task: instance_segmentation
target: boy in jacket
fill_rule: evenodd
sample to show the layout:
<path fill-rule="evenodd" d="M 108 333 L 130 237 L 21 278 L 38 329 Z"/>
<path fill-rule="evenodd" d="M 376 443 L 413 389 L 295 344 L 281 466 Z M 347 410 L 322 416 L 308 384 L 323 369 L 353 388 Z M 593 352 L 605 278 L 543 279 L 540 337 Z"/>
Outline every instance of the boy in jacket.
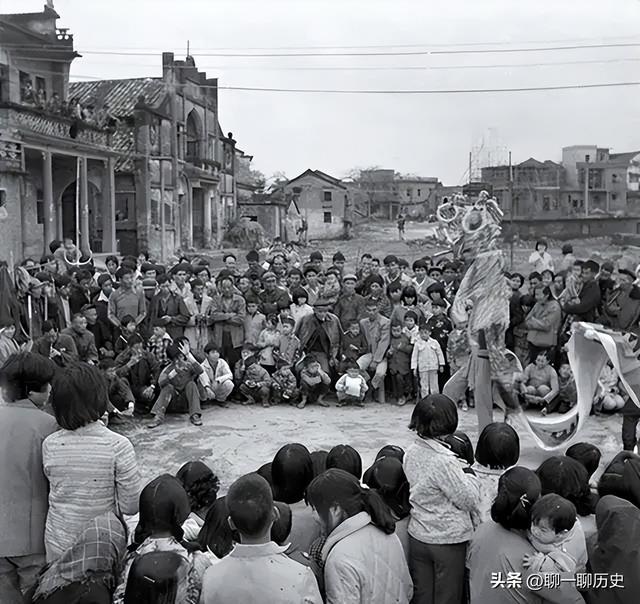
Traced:
<path fill-rule="evenodd" d="M 431 337 L 431 327 L 426 323 L 422 323 L 419 330 L 420 337 L 416 342 L 412 353 L 411 364 L 411 368 L 414 374 L 419 380 L 421 399 L 431 394 L 439 394 L 438 373 L 444 371 L 444 356 L 439 344 L 435 339 Z"/>

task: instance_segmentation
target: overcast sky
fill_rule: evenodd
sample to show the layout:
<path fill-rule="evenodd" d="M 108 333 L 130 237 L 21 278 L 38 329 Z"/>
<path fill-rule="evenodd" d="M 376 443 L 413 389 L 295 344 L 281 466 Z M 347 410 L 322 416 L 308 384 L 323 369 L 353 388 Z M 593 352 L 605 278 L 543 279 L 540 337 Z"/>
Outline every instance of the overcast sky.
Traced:
<path fill-rule="evenodd" d="M 224 86 L 366 90 L 438 90 L 545 86 L 640 81 L 640 46 L 525 52 L 388 56 L 223 58 L 204 54 L 239 51 L 265 53 L 270 49 L 300 47 L 296 52 L 394 52 L 538 47 L 614 43 L 640 43 L 640 0 L 565 0 L 278 0 L 55 0 L 55 7 L 61 17 L 57 26 L 69 27 L 75 36 L 76 49 L 85 56 L 73 62 L 72 75 L 78 79 L 160 76 L 162 50 L 172 50 L 182 59 L 188 39 L 198 67 Z M 310 167 L 341 177 L 353 167 L 379 166 L 424 176 L 437 176 L 447 185 L 465 181 L 469 150 L 485 141 L 484 151 L 500 159 L 500 148 L 512 150 L 514 163 L 530 158 L 560 160 L 562 146 L 577 144 L 599 144 L 618 152 L 640 149 L 640 86 L 629 87 L 507 93 L 422 95 L 314 94 L 220 90 L 220 121 L 224 132 L 232 131 L 241 149 L 254 156 L 254 167 L 268 175 L 283 170 L 290 178 Z M 1 12 L 41 11 L 44 0 L 0 0 Z M 89 54 L 93 51 L 158 52 L 156 56 Z M 349 49 L 309 49 L 309 47 L 358 47 Z"/>

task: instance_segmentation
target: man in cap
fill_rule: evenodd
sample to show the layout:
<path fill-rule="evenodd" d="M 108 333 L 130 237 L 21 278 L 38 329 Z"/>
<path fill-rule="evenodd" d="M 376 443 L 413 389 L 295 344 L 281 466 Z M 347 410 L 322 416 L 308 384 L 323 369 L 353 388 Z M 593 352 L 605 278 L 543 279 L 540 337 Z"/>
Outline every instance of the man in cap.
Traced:
<path fill-rule="evenodd" d="M 260 265 L 259 260 L 259 253 L 255 250 L 250 250 L 245 257 L 247 261 L 248 267 L 247 273 L 256 274 L 260 277 L 266 272 L 264 268 Z"/>
<path fill-rule="evenodd" d="M 579 295 L 579 301 L 576 303 L 568 303 L 564 305 L 563 311 L 568 314 L 575 315 L 578 321 L 589 322 L 595 322 L 599 305 L 601 301 L 601 297 L 600 288 L 596 278 L 600 268 L 598 264 L 594 260 L 589 260 L 583 263 L 581 274 L 582 284 L 582 288 Z"/>
<path fill-rule="evenodd" d="M 277 277 L 273 272 L 269 271 L 262 275 L 262 280 L 263 290 L 259 295 L 261 303 L 259 309 L 265 316 L 273 313 L 278 314 L 283 310 L 290 307 L 290 299 L 288 293 L 277 286 Z"/>
<path fill-rule="evenodd" d="M 296 327 L 296 335 L 300 341 L 300 348 L 305 354 L 314 356 L 319 363 L 324 372 L 329 373 L 331 367 L 337 366 L 342 331 L 340 322 L 336 316 L 330 312 L 330 302 L 322 298 L 318 298 L 313 305 L 314 312 L 301 318 Z"/>
<path fill-rule="evenodd" d="M 334 307 L 333 313 L 338 317 L 343 330 L 346 330 L 349 324 L 354 320 L 359 320 L 364 314 L 364 297 L 356 292 L 357 278 L 355 274 L 348 273 L 342 279 L 342 291 Z"/>
<path fill-rule="evenodd" d="M 112 338 L 112 332 L 102 323 L 98 319 L 98 314 L 96 306 L 92 304 L 86 304 L 80 311 L 85 318 L 87 323 L 87 330 L 93 334 L 96 348 L 97 348 L 100 358 L 114 358 L 114 348 Z"/>
<path fill-rule="evenodd" d="M 191 295 L 190 285 L 189 285 L 188 280 L 193 272 L 192 266 L 187 262 L 181 262 L 173 267 L 170 272 L 172 277 L 175 291 L 179 295 L 184 299 Z"/>

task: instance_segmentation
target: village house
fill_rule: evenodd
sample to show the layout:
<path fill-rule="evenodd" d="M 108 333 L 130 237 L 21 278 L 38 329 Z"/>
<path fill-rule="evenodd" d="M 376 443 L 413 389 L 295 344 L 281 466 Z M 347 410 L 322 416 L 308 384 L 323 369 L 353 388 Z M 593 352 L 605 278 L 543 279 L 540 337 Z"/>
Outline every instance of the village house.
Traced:
<path fill-rule="evenodd" d="M 72 34 L 56 27 L 57 13 L 47 5 L 42 13 L 0 16 L 0 205 L 0 235 L 16 257 L 40 256 L 52 239 L 76 238 L 84 252 L 117 252 L 133 255 L 144 249 L 163 259 L 177 250 L 220 245 L 227 225 L 236 218 L 237 197 L 251 193 L 250 170 L 245 169 L 252 157 L 239 150 L 231 133 L 224 135 L 218 120 L 217 80 L 198 70 L 191 56 L 177 61 L 172 53 L 162 54 L 162 77 L 82 82 L 69 82 L 70 63 L 79 55 L 74 51 Z"/>

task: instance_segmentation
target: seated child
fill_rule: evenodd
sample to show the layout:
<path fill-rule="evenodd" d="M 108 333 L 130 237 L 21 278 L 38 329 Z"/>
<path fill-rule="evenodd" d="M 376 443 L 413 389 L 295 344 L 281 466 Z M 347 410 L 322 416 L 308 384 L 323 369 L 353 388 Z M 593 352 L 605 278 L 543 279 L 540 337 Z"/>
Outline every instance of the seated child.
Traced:
<path fill-rule="evenodd" d="M 347 331 L 343 335 L 341 343 L 339 372 L 342 373 L 346 371 L 346 363 L 350 361 L 355 361 L 368 352 L 368 345 L 365 337 L 361 330 L 359 320 L 353 320 L 349 323 Z"/>
<path fill-rule="evenodd" d="M 134 410 L 136 414 L 143 415 L 149 411 L 157 393 L 156 383 L 160 372 L 160 368 L 155 356 L 150 352 L 145 350 L 143 340 L 139 335 L 129 337 L 128 348 L 118 355 L 115 360 L 116 370 L 117 375 L 127 379 L 136 402 Z"/>
<path fill-rule="evenodd" d="M 335 388 L 337 395 L 339 407 L 345 406 L 351 403 L 360 407 L 364 407 L 364 398 L 368 388 L 366 381 L 362 375 L 356 361 L 350 360 L 345 362 L 345 369 L 346 373 L 339 378 L 336 383 Z"/>
<path fill-rule="evenodd" d="M 558 381 L 559 391 L 556 397 L 546 404 L 541 411 L 542 415 L 556 412 L 561 413 L 566 413 L 577 404 L 577 394 L 575 381 L 569 363 L 564 363 L 559 367 L 558 374 Z"/>
<path fill-rule="evenodd" d="M 271 400 L 274 405 L 285 403 L 290 404 L 297 404 L 299 396 L 299 391 L 297 387 L 297 381 L 291 369 L 291 366 L 286 359 L 280 357 L 276 359 L 276 370 L 271 377 L 272 381 L 271 386 Z"/>
<path fill-rule="evenodd" d="M 388 366 L 388 373 L 391 380 L 392 392 L 392 396 L 399 406 L 405 405 L 408 398 L 411 398 L 413 394 L 413 377 L 411 369 L 411 358 L 413 350 L 409 335 L 403 332 L 403 328 L 400 323 L 392 322 L 390 330 L 390 344 L 387 352 Z"/>
<path fill-rule="evenodd" d="M 293 318 L 285 316 L 281 318 L 280 334 L 277 347 L 274 350 L 274 357 L 284 359 L 287 365 L 293 366 L 298 359 L 300 351 L 300 339 L 293 333 L 295 326 L 295 322 Z"/>
<path fill-rule="evenodd" d="M 516 381 L 520 401 L 524 409 L 532 405 L 544 407 L 555 398 L 559 391 L 558 376 L 554 368 L 550 365 L 548 353 L 544 351 L 539 353 L 535 360 L 535 363 L 530 363 L 521 375 L 517 376 Z"/>
<path fill-rule="evenodd" d="M 134 335 L 138 334 L 137 325 L 133 316 L 129 315 L 126 315 L 122 318 L 121 323 L 120 334 L 115 343 L 114 349 L 116 356 L 122 352 L 128 347 L 129 339 Z"/>
<path fill-rule="evenodd" d="M 603 368 L 600 376 L 599 383 L 601 391 L 601 395 L 596 404 L 596 409 L 610 413 L 620 410 L 624 407 L 625 402 L 618 384 L 618 375 L 610 360 Z"/>
<path fill-rule="evenodd" d="M 301 402 L 297 404 L 297 408 L 301 409 L 305 407 L 307 403 L 316 403 L 321 406 L 325 407 L 329 407 L 329 403 L 324 400 L 324 396 L 328 393 L 331 380 L 330 376 L 322 370 L 321 365 L 313 355 L 308 355 L 304 360 L 304 367 L 301 372 L 300 377 Z"/>
<path fill-rule="evenodd" d="M 233 375 L 227 361 L 221 358 L 220 354 L 220 350 L 214 343 L 210 342 L 204 347 L 205 359 L 198 358 L 204 371 L 199 378 L 201 400 L 224 405 L 234 388 Z"/>
<path fill-rule="evenodd" d="M 135 399 L 128 382 L 126 378 L 118 376 L 115 361 L 111 359 L 103 359 L 99 364 L 99 368 L 104 371 L 108 382 L 110 409 L 111 413 L 115 415 L 122 413 L 129 415 L 133 413 Z"/>
<path fill-rule="evenodd" d="M 587 560 L 586 543 L 580 524 L 577 520 L 577 513 L 574 504 L 560 496 L 555 494 L 547 494 L 538 499 L 532 506 L 532 524 L 528 534 L 528 538 L 532 546 L 537 550 L 536 554 L 523 556 L 523 566 L 535 573 L 546 573 L 550 574 L 583 572 Z"/>
<path fill-rule="evenodd" d="M 409 337 L 410 342 L 412 346 L 419 337 L 418 316 L 416 312 L 412 310 L 408 310 L 405 314 L 403 321 L 404 325 L 402 332 Z"/>
<path fill-rule="evenodd" d="M 169 364 L 169 360 L 167 356 L 167 349 L 173 342 L 171 336 L 167 333 L 166 326 L 162 325 L 155 325 L 153 328 L 153 334 L 149 339 L 147 345 L 148 349 L 154 356 L 160 367 L 163 368 Z"/>
<path fill-rule="evenodd" d="M 256 357 L 251 354 L 245 356 L 243 349 L 243 359 L 238 363 L 242 363 L 238 382 L 240 383 L 239 390 L 245 397 L 245 401 L 242 402 L 243 405 L 251 405 L 257 402 L 261 403 L 263 407 L 269 407 L 269 395 L 271 383 L 271 378 L 267 370 L 258 363 Z"/>

